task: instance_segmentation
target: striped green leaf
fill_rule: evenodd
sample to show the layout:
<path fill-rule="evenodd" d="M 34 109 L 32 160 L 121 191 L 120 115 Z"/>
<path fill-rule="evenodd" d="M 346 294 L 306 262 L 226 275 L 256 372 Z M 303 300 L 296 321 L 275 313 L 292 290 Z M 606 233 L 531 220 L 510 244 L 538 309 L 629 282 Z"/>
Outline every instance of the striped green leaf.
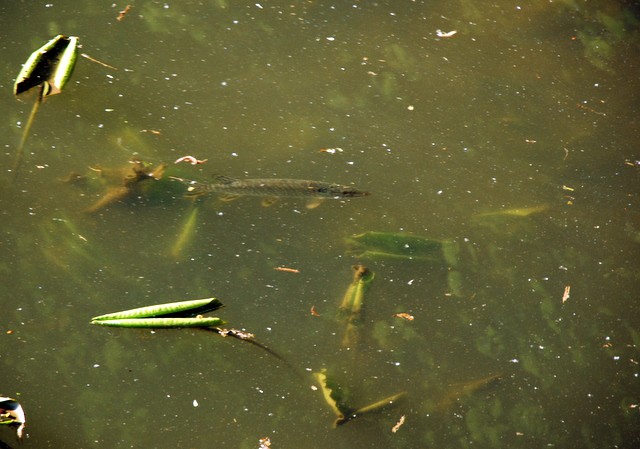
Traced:
<path fill-rule="evenodd" d="M 148 306 L 97 316 L 92 318 L 92 322 L 125 319 L 153 318 L 166 317 L 170 315 L 174 317 L 182 316 L 182 317 L 205 313 L 222 307 L 222 303 L 215 298 L 200 299 L 176 302 Z"/>
<path fill-rule="evenodd" d="M 18 95 L 37 86 L 43 86 L 42 97 L 60 93 L 69 79 L 75 66 L 78 50 L 78 37 L 58 35 L 34 52 L 30 56 L 22 68 L 14 83 L 14 94 Z"/>
<path fill-rule="evenodd" d="M 199 318 L 128 318 L 108 320 L 92 320 L 90 324 L 113 327 L 134 328 L 169 328 L 200 327 L 216 327 L 225 324 L 225 321 L 216 317 L 201 317 Z"/>

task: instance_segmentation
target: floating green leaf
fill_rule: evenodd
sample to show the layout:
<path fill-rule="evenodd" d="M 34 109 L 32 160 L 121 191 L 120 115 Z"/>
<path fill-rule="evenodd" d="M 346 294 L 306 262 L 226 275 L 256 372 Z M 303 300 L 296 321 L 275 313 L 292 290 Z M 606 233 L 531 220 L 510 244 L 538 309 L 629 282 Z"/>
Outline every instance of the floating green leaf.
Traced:
<path fill-rule="evenodd" d="M 37 86 L 44 86 L 42 97 L 59 94 L 67 83 L 74 69 L 78 51 L 78 37 L 58 35 L 31 54 L 19 73 L 14 84 L 14 94 L 19 95 Z"/>
<path fill-rule="evenodd" d="M 157 318 L 162 317 L 166 318 L 173 317 L 192 317 L 196 315 L 219 309 L 224 305 L 215 298 L 200 299 L 167 303 L 142 307 L 98 316 L 92 318 L 92 324 L 99 324 L 103 321 L 126 319 Z"/>
<path fill-rule="evenodd" d="M 39 87 L 38 95 L 23 131 L 22 137 L 16 154 L 12 171 L 15 179 L 27 138 L 37 112 L 45 97 L 52 95 L 59 94 L 67 83 L 74 69 L 78 51 L 78 38 L 74 36 L 69 37 L 62 35 L 58 35 L 30 55 L 16 78 L 13 91 L 16 96 L 30 90 L 35 87 Z"/>
<path fill-rule="evenodd" d="M 225 324 L 222 319 L 214 317 L 197 317 L 193 318 L 131 318 L 100 320 L 92 320 L 90 324 L 95 324 L 103 326 L 131 328 L 173 328 L 196 327 L 213 327 Z"/>

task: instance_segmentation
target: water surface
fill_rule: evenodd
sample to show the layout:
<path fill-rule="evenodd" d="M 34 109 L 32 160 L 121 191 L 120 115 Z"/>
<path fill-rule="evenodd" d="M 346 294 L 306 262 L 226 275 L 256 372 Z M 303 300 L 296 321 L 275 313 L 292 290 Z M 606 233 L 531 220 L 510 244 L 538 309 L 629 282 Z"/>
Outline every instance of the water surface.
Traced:
<path fill-rule="evenodd" d="M 1 101 L 2 111 L 2 210 L 0 323 L 2 394 L 19 398 L 28 417 L 26 446 L 42 448 L 259 447 L 258 439 L 269 437 L 274 448 L 636 447 L 640 425 L 638 276 L 640 225 L 638 210 L 638 10 L 622 1 L 598 5 L 568 0 L 531 5 L 514 2 L 305 2 L 137 1 L 121 22 L 115 19 L 126 4 L 62 1 L 3 5 Z M 214 175 L 311 179 L 350 184 L 372 192 L 372 196 L 307 209 L 303 200 L 287 199 L 265 208 L 257 198 L 200 201 L 194 235 L 177 256 L 170 253 L 193 205 L 170 181 L 87 215 L 85 210 L 130 173 L 133 155 L 153 164 L 169 163 L 169 174 L 206 179 Z M 144 331 L 91 327 L 90 317 L 135 306 L 215 296 L 227 306 L 218 313 L 234 327 L 246 329 L 285 358 L 290 366 L 249 345 L 196 330 Z M 80 36 L 82 51 L 117 68 L 112 70 L 81 58 L 65 91 L 43 103 L 30 134 L 18 180 L 9 171 L 34 97 L 12 98 L 12 82 L 30 53 L 58 33 Z M 461 248 L 457 264 L 387 259 L 360 259 L 348 253 L 345 238 L 367 231 L 399 232 L 453 242 Z M 356 408 L 403 390 L 408 395 L 393 407 L 332 429 L 333 416 L 310 374 L 325 368 Z M 337 309 L 358 262 L 377 274 L 365 300 L 359 344 L 344 349 Z M 208 161 L 199 166 L 173 166 L 174 159 L 189 154 Z M 63 182 L 73 172 L 92 178 L 87 184 Z M 489 214 L 532 207 L 532 214 Z M 10 429 L 1 429 L 0 439 L 15 445 Z M 411 322 L 392 317 L 401 311 L 415 316 Z M 296 268 L 297 274 L 273 270 L 280 266 Z M 406 420 L 396 433 L 391 430 L 403 415 Z"/>

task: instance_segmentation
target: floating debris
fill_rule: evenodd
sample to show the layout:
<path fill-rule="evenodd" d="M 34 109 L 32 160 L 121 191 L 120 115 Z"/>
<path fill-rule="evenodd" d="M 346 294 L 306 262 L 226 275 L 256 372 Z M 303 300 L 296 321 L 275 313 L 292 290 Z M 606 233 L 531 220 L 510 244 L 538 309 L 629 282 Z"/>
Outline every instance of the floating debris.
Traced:
<path fill-rule="evenodd" d="M 117 68 L 101 61 L 94 58 L 85 53 L 83 53 L 79 55 L 90 61 L 97 64 L 110 69 L 114 70 L 118 70 Z"/>
<path fill-rule="evenodd" d="M 344 152 L 342 148 L 337 147 L 335 148 L 323 148 L 319 150 L 319 152 L 324 153 L 333 154 L 340 153 Z"/>
<path fill-rule="evenodd" d="M 192 165 L 205 164 L 208 160 L 209 159 L 200 160 L 192 156 L 186 155 L 188 156 L 185 156 L 181 157 L 174 161 L 174 164 L 177 164 L 181 162 L 187 162 L 191 164 Z"/>
<path fill-rule="evenodd" d="M 405 415 L 402 415 L 398 421 L 393 427 L 392 429 L 391 429 L 393 433 L 396 433 L 404 423 L 405 421 Z"/>
<path fill-rule="evenodd" d="M 139 132 L 144 133 L 150 133 L 154 135 L 162 135 L 162 133 L 160 130 L 150 129 L 144 129 Z M 176 163 L 178 162 L 177 160 Z"/>
<path fill-rule="evenodd" d="M 0 425 L 7 425 L 16 427 L 16 431 L 18 439 L 22 440 L 26 423 L 26 417 L 23 408 L 15 399 L 7 397 L 0 397 Z"/>
<path fill-rule="evenodd" d="M 125 18 L 126 14 L 134 7 L 132 5 L 128 4 L 123 10 L 119 11 L 118 15 L 116 18 L 116 20 L 120 22 L 121 21 Z"/>
<path fill-rule="evenodd" d="M 255 335 L 251 333 L 235 329 L 217 329 L 218 334 L 223 337 L 231 336 L 232 337 L 243 340 L 251 340 L 255 338 Z"/>
<path fill-rule="evenodd" d="M 439 37 L 444 38 L 448 38 L 453 36 L 458 33 L 456 32 L 458 31 L 454 30 L 447 32 L 443 32 L 443 31 L 439 29 L 437 30 L 436 31 L 436 35 Z"/>
<path fill-rule="evenodd" d="M 283 272 L 292 273 L 296 273 L 296 274 L 300 273 L 300 270 L 293 268 L 281 266 L 279 267 L 275 267 L 274 270 Z"/>
<path fill-rule="evenodd" d="M 414 316 L 404 312 L 402 313 L 397 313 L 393 315 L 392 316 L 396 318 L 400 318 L 408 321 L 412 321 L 414 320 Z"/>

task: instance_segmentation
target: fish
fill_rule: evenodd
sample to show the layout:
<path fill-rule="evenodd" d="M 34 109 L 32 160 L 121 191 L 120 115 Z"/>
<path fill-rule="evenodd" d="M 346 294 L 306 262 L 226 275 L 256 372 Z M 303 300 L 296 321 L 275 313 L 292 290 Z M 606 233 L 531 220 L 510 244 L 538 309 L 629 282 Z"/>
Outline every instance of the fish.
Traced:
<path fill-rule="evenodd" d="M 547 204 L 542 204 L 536 206 L 528 207 L 507 209 L 490 212 L 486 212 L 477 214 L 472 217 L 474 218 L 504 217 L 526 217 L 531 215 L 540 213 L 544 212 L 551 207 Z"/>
<path fill-rule="evenodd" d="M 504 378 L 503 373 L 496 373 L 484 377 L 468 381 L 449 385 L 449 390 L 443 397 L 439 399 L 435 406 L 438 411 L 446 411 L 452 408 L 455 403 L 465 397 L 473 395 L 475 393 L 491 387 L 496 384 Z"/>
<path fill-rule="evenodd" d="M 369 196 L 369 192 L 357 189 L 352 186 L 311 180 L 262 178 L 256 179 L 238 179 L 226 176 L 217 176 L 214 183 L 206 183 L 175 178 L 186 183 L 189 197 L 196 197 L 210 193 L 218 193 L 230 199 L 240 196 L 255 196 L 277 198 L 283 197 L 300 198 L 317 198 L 340 199 Z"/>

